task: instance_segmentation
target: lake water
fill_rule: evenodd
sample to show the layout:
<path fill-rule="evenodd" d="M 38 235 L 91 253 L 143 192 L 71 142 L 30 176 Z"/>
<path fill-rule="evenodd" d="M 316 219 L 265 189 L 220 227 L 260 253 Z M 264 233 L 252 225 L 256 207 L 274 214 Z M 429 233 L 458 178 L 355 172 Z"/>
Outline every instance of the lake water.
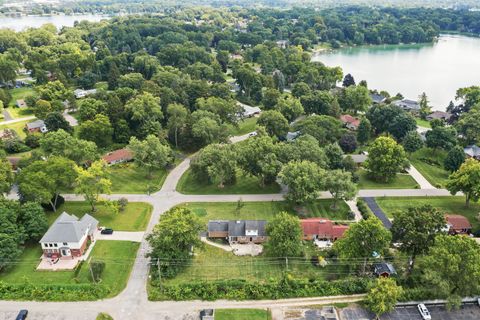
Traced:
<path fill-rule="evenodd" d="M 480 85 L 480 38 L 455 35 L 442 35 L 436 43 L 424 45 L 369 46 L 341 49 L 317 54 L 313 57 L 313 61 L 320 61 L 329 66 L 338 66 L 342 67 L 344 74 L 351 73 L 354 77 L 357 83 L 361 80 L 366 80 L 370 89 L 387 90 L 392 96 L 399 92 L 406 98 L 416 100 L 422 92 L 426 92 L 432 106 L 437 110 L 444 110 L 450 101 L 454 99 L 457 88 L 475 85 Z"/>
<path fill-rule="evenodd" d="M 109 16 L 103 15 L 96 15 L 91 14 L 87 15 L 63 15 L 41 16 L 26 16 L 11 18 L 13 17 L 0 17 L 0 28 L 8 28 L 12 29 L 16 31 L 20 31 L 26 28 L 32 27 L 36 28 L 41 26 L 47 23 L 51 23 L 59 29 L 65 26 L 72 27 L 75 21 L 85 20 L 94 22 L 109 18 Z"/>

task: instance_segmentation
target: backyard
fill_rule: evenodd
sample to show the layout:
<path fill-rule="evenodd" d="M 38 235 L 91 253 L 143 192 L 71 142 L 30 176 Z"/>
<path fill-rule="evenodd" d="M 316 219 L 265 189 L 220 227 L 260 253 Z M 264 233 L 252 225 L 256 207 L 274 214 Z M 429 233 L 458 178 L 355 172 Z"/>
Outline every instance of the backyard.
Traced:
<path fill-rule="evenodd" d="M 271 314 L 268 310 L 256 309 L 215 309 L 215 314 L 214 319 L 217 320 L 271 320 Z"/>
<path fill-rule="evenodd" d="M 450 173 L 443 168 L 443 163 L 446 156 L 446 152 L 442 150 L 434 150 L 427 148 L 423 148 L 410 155 L 409 159 L 414 167 L 434 186 L 438 188 L 443 188 L 445 185 Z"/>
<path fill-rule="evenodd" d="M 397 174 L 395 178 L 387 183 L 379 182 L 373 180 L 367 176 L 367 172 L 361 168 L 357 173 L 359 177 L 358 186 L 359 189 L 415 189 L 419 187 L 415 180 L 408 174 Z"/>
<path fill-rule="evenodd" d="M 151 179 L 147 179 L 147 172 L 145 168 L 139 167 L 133 163 L 124 163 L 109 167 L 108 176 L 112 183 L 111 191 L 113 193 L 136 194 L 134 193 L 142 194 L 151 193 L 160 190 L 166 177 L 166 169 L 156 169 L 153 171 L 153 175 Z"/>
<path fill-rule="evenodd" d="M 36 286 L 49 285 L 73 285 L 77 284 L 82 285 L 92 283 L 89 278 L 90 271 L 86 264 L 82 265 L 76 277 L 74 271 L 36 271 L 36 268 L 39 263 L 39 259 L 42 253 L 40 245 L 36 244 L 27 247 L 19 259 L 15 264 L 15 266 L 4 272 L 0 273 L 0 281 L 11 284 L 22 284 L 26 282 Z M 124 241 L 107 241 L 97 240 L 91 254 L 91 258 L 105 261 L 105 269 L 101 277 L 102 281 L 100 285 L 108 289 L 108 295 L 105 297 L 113 297 L 122 291 L 125 287 L 139 247 L 139 243 Z"/>
<path fill-rule="evenodd" d="M 275 183 L 267 185 L 263 188 L 260 186 L 258 178 L 238 172 L 237 175 L 236 182 L 232 185 L 226 185 L 222 188 L 219 188 L 216 184 L 212 184 L 197 181 L 192 174 L 192 172 L 189 168 L 180 179 L 177 187 L 177 191 L 184 194 L 271 194 L 280 192 L 280 186 Z"/>
<path fill-rule="evenodd" d="M 272 220 L 276 214 L 282 211 L 286 211 L 290 213 L 296 213 L 301 218 L 319 217 L 326 218 L 333 220 L 349 220 L 349 206 L 344 202 L 338 202 L 336 211 L 331 209 L 332 199 L 319 199 L 303 207 L 295 207 L 291 204 L 285 201 L 251 202 L 243 202 L 243 206 L 240 211 L 236 210 L 238 203 L 234 202 L 216 202 L 194 203 L 186 203 L 182 205 L 193 210 L 205 225 L 210 220 L 236 220 L 240 219 L 259 220 Z"/>
<path fill-rule="evenodd" d="M 420 205 L 429 204 L 441 211 L 447 214 L 459 214 L 467 217 L 473 227 L 473 231 L 480 229 L 480 222 L 478 218 L 480 210 L 480 204 L 476 203 L 470 203 L 469 209 L 465 207 L 465 197 L 449 196 L 446 197 L 389 197 L 375 198 L 378 204 L 389 218 L 392 218 L 395 211 L 405 210 L 409 207 L 420 206 Z"/>
<path fill-rule="evenodd" d="M 126 207 L 125 210 L 115 214 L 114 209 L 104 204 L 98 204 L 96 212 L 92 214 L 89 203 L 83 201 L 79 202 L 73 201 L 71 202 L 67 202 L 59 207 L 56 212 L 48 212 L 47 216 L 50 224 L 64 211 L 70 214 L 73 214 L 79 218 L 81 218 L 85 213 L 89 213 L 99 221 L 99 225 L 111 228 L 120 231 L 141 231 L 145 230 L 150 219 L 152 208 L 151 204 L 139 202 L 129 202 Z"/>

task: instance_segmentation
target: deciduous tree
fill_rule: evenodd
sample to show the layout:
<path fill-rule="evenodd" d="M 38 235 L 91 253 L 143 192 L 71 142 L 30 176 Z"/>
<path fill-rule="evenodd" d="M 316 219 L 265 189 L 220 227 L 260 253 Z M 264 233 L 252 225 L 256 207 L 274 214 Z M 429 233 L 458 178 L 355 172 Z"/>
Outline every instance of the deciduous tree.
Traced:
<path fill-rule="evenodd" d="M 372 177 L 376 180 L 387 182 L 396 176 L 396 174 L 400 172 L 409 166 L 403 146 L 397 144 L 391 137 L 378 137 L 368 149 L 368 157 L 365 163 L 365 167 L 371 177 Z"/>
<path fill-rule="evenodd" d="M 297 217 L 286 212 L 281 212 L 274 216 L 273 220 L 268 223 L 266 229 L 268 237 L 268 240 L 265 246 L 266 253 L 270 256 L 275 257 L 296 257 L 302 255 L 302 231 L 300 221 Z"/>
<path fill-rule="evenodd" d="M 288 200 L 297 203 L 303 203 L 314 200 L 318 197 L 319 193 L 323 188 L 325 181 L 325 171 L 317 166 L 319 165 L 309 161 L 292 161 L 285 165 L 279 173 L 279 178 L 281 179 L 282 183 L 288 186 L 288 191 L 285 197 Z"/>
<path fill-rule="evenodd" d="M 334 200 L 332 205 L 332 209 L 336 210 L 337 206 L 337 202 L 340 200 L 348 201 L 353 199 L 357 193 L 357 189 L 355 184 L 352 180 L 352 173 L 339 170 L 332 170 L 334 171 L 329 171 L 325 178 L 325 189 L 329 191 L 332 195 Z"/>
<path fill-rule="evenodd" d="M 137 163 L 138 167 L 146 168 L 147 172 L 147 178 L 151 180 L 154 169 L 164 168 L 173 161 L 173 156 L 171 148 L 167 145 L 162 144 L 158 137 L 149 134 L 142 142 L 135 137 L 131 137 L 128 147 L 132 152 L 134 157 L 134 161 Z"/>
<path fill-rule="evenodd" d="M 474 159 L 467 159 L 460 167 L 457 171 L 451 174 L 448 179 L 446 187 L 453 196 L 458 192 L 463 192 L 466 201 L 464 206 L 468 207 L 471 200 L 475 202 L 479 201 L 480 195 L 480 162 Z"/>
<path fill-rule="evenodd" d="M 101 194 L 111 194 L 111 182 L 107 176 L 107 164 L 103 160 L 99 160 L 92 163 L 90 167 L 86 169 L 78 166 L 75 167 L 77 174 L 75 181 L 75 193 L 79 195 L 83 195 L 86 201 L 90 204 L 92 212 L 96 211 L 96 204 L 98 201 Z"/>
<path fill-rule="evenodd" d="M 377 320 L 383 314 L 388 312 L 393 311 L 398 301 L 402 295 L 403 291 L 402 287 L 397 285 L 394 279 L 381 277 L 376 280 L 375 285 L 370 288 L 367 294 L 365 301 L 367 308 L 375 314 Z"/>

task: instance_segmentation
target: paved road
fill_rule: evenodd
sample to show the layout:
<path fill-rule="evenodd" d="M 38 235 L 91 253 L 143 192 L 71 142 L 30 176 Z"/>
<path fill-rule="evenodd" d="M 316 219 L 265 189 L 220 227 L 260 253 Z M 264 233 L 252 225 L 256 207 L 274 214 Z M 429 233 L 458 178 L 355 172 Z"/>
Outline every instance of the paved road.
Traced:
<path fill-rule="evenodd" d="M 118 231 L 114 231 L 114 233 L 110 235 L 101 234 L 100 231 L 96 236 L 96 240 L 108 240 L 125 241 L 142 242 L 145 234 L 145 232 L 132 232 Z"/>
<path fill-rule="evenodd" d="M 388 218 L 383 211 L 378 205 L 374 198 L 370 197 L 367 197 L 363 198 L 368 206 L 375 216 L 381 220 L 385 228 L 390 229 L 392 225 L 391 221 Z"/>

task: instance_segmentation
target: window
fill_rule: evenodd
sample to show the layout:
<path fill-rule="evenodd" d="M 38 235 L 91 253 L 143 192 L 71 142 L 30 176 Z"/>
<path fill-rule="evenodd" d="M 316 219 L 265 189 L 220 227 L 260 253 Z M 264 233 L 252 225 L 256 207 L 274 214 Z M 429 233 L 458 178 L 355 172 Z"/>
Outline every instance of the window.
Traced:
<path fill-rule="evenodd" d="M 63 245 L 66 246 L 69 244 L 65 242 L 64 241 Z"/>
<path fill-rule="evenodd" d="M 52 244 L 50 243 L 47 245 L 50 247 L 52 247 Z"/>
<path fill-rule="evenodd" d="M 57 243 L 54 243 L 54 247 L 57 247 Z"/>

